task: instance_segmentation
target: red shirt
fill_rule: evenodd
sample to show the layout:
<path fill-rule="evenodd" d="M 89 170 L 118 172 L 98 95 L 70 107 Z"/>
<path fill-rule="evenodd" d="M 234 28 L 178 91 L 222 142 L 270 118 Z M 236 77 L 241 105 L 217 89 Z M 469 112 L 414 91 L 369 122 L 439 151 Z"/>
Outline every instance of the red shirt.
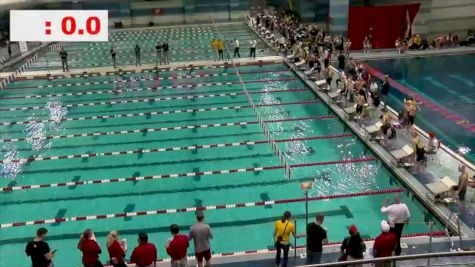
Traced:
<path fill-rule="evenodd" d="M 376 238 L 373 247 L 373 249 L 375 252 L 373 256 L 376 258 L 377 257 L 387 257 L 391 256 L 393 251 L 395 250 L 397 243 L 397 241 L 395 233 L 391 232 L 387 232 L 385 233 L 383 232 Z"/>
<path fill-rule="evenodd" d="M 96 241 L 95 241 L 91 239 L 86 239 L 88 240 L 83 240 L 80 245 L 80 251 L 81 249 L 83 255 L 82 259 L 82 263 L 87 266 L 93 266 L 97 264 L 101 250 Z"/>
<path fill-rule="evenodd" d="M 184 258 L 187 254 L 187 250 L 189 246 L 189 244 L 188 237 L 184 235 L 178 234 L 174 236 L 173 236 L 171 240 L 168 244 L 166 250 L 167 248 L 167 253 L 169 254 L 172 259 L 177 260 Z"/>
<path fill-rule="evenodd" d="M 118 241 L 114 241 L 108 248 L 109 256 L 110 254 L 110 259 L 115 258 L 117 259 L 119 263 L 124 263 L 125 252 L 123 250 Z"/>
<path fill-rule="evenodd" d="M 131 263 L 134 263 L 139 266 L 147 266 L 151 264 L 157 260 L 157 251 L 155 245 L 150 243 L 145 243 L 143 244 L 139 244 L 133 251 L 131 257 Z"/>

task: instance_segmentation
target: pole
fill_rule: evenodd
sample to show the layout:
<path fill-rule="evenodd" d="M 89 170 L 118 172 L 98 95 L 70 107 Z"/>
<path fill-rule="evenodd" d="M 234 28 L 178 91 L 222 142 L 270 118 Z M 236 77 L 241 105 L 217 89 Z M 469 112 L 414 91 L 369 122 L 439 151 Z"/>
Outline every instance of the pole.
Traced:
<path fill-rule="evenodd" d="M 432 238 L 433 222 L 431 221 L 427 222 L 429 223 L 429 244 L 428 253 L 431 253 L 432 251 Z M 427 258 L 427 265 L 425 266 L 430 266 L 430 258 Z"/>
<path fill-rule="evenodd" d="M 297 238 L 294 237 L 294 259 L 298 258 L 297 257 Z M 297 220 L 295 220 L 295 232 L 298 233 L 297 228 L 298 230 L 297 225 Z"/>
<path fill-rule="evenodd" d="M 307 226 L 308 224 L 308 191 L 309 190 L 305 191 L 305 220 Z"/>

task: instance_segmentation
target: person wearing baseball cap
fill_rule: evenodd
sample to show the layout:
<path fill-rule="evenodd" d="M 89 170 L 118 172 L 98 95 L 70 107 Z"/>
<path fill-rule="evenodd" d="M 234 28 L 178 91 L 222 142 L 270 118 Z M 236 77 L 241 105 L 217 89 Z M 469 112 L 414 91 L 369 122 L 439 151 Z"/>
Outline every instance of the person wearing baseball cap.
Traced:
<path fill-rule="evenodd" d="M 360 235 L 356 226 L 352 224 L 349 228 L 349 232 L 350 236 L 345 238 L 342 243 L 341 248 L 341 255 L 338 261 L 350 261 L 355 260 L 364 259 L 363 253 L 366 249 L 366 246 Z M 355 266 L 363 266 L 361 265 L 352 265 Z"/>
<path fill-rule="evenodd" d="M 381 223 L 381 229 L 382 233 L 376 238 L 373 247 L 373 257 L 375 258 L 392 256 L 393 253 L 397 245 L 397 241 L 396 234 L 390 231 L 390 227 L 389 223 L 384 219 Z M 392 262 L 388 261 L 389 262 L 380 262 L 375 264 L 376 267 L 390 267 Z"/>

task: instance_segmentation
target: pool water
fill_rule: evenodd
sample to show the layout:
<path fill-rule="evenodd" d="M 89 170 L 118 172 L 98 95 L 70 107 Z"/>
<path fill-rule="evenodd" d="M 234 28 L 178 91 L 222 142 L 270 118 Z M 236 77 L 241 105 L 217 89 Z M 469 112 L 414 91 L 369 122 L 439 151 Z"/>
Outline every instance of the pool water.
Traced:
<path fill-rule="evenodd" d="M 416 124 L 420 126 L 427 131 L 432 131 L 447 145 L 456 151 L 461 151 L 467 159 L 475 162 L 475 120 L 475 54 L 465 54 L 463 55 L 455 55 L 377 60 L 367 61 L 371 66 L 386 74 L 413 92 L 424 97 L 434 104 L 441 106 L 444 110 L 455 114 L 458 118 L 454 119 L 423 105 L 416 118 Z M 393 87 L 390 93 L 389 104 L 398 110 L 402 108 L 404 99 L 408 95 Z"/>
<path fill-rule="evenodd" d="M 234 23 L 223 26 L 207 25 L 202 25 L 186 26 L 178 28 L 158 28 L 142 29 L 122 31 L 110 31 L 109 41 L 97 43 L 84 42 L 70 43 L 64 48 L 68 53 L 68 60 L 70 69 L 111 66 L 112 62 L 110 54 L 111 45 L 114 45 L 117 52 L 117 67 L 135 64 L 134 48 L 137 43 L 141 48 L 141 64 L 156 64 L 156 56 L 155 47 L 158 41 L 163 42 L 168 42 L 170 50 L 169 55 L 170 62 L 187 62 L 201 60 L 213 60 L 215 56 L 211 48 L 211 42 L 213 38 L 223 37 L 226 42 L 233 51 L 234 45 L 233 41 L 236 37 L 240 43 L 240 53 L 241 57 L 247 57 L 249 53 L 249 43 L 252 37 L 258 39 L 257 50 L 257 56 L 267 56 L 272 54 L 270 50 L 252 33 L 248 27 L 241 23 Z M 61 62 L 59 56 L 59 51 L 49 51 L 39 58 L 38 62 L 33 63 L 28 70 L 34 70 L 61 69 Z"/>
<path fill-rule="evenodd" d="M 39 157 L 61 156 L 229 143 L 266 140 L 259 124 L 212 126 L 190 129 L 190 125 L 226 124 L 233 122 L 256 122 L 256 114 L 249 104 L 233 68 L 216 67 L 192 70 L 175 70 L 117 76 L 19 81 L 0 92 L 2 107 L 0 112 L 1 120 L 2 158 L 36 158 L 18 168 L 7 169 L 12 163 L 2 165 L 1 187 L 72 182 L 166 174 L 177 174 L 281 165 L 269 143 L 202 148 L 75 158 L 60 157 L 47 160 L 35 160 Z M 293 167 L 290 182 L 281 168 L 230 173 L 193 175 L 173 178 L 38 188 L 1 192 L 0 224 L 55 218 L 194 207 L 285 199 L 303 198 L 300 181 L 315 181 L 309 196 L 324 196 L 404 187 L 336 117 L 317 117 L 331 114 L 330 110 L 283 64 L 262 65 L 238 66 L 245 85 L 264 120 L 274 120 L 266 124 L 289 164 L 326 162 L 344 159 L 367 158 L 364 162 Z M 167 258 L 164 245 L 169 236 L 168 226 L 177 222 L 185 233 L 195 220 L 193 211 L 187 212 L 45 224 L 49 231 L 48 240 L 51 248 L 58 249 L 55 266 L 80 266 L 80 252 L 75 248 L 80 234 L 86 228 L 93 229 L 103 250 L 101 260 L 106 261 L 105 238 L 110 230 L 117 229 L 122 237 L 129 241 L 128 258 L 136 242 L 136 234 L 141 231 L 148 232 L 151 241 L 157 244 L 161 258 Z M 273 222 L 289 209 L 297 219 L 298 232 L 303 232 L 305 208 L 303 201 L 285 204 L 209 210 L 205 211 L 206 220 L 213 229 L 212 253 L 262 249 L 272 246 Z M 311 221 L 317 212 L 324 213 L 330 241 L 341 241 L 347 234 L 347 225 L 356 224 L 364 237 L 376 237 L 379 233 L 379 221 L 386 217 L 379 212 L 383 200 L 392 194 L 382 194 L 317 201 L 309 203 Z M 25 245 L 34 235 L 39 225 L 0 228 L 0 266 L 28 266 L 29 258 L 9 255 L 22 255 Z M 427 220 L 436 221 L 435 230 L 443 227 L 410 192 L 404 191 L 402 198 L 412 212 L 411 223 L 405 229 L 405 233 L 428 232 Z M 180 126 L 174 129 L 77 137 L 76 134 L 95 133 Z M 305 140 L 305 138 L 346 134 L 339 138 Z M 165 78 L 190 74 L 194 77 L 169 80 Z M 89 117 L 106 115 L 119 117 L 105 119 Z M 10 122 L 40 121 L 26 125 Z M 37 138 L 17 141 L 8 139 L 28 137 Z M 89 116 L 78 121 L 70 119 Z M 107 92 L 114 87 L 117 93 Z M 45 136 L 57 136 L 51 140 Z M 146 114 L 157 111 L 158 115 Z"/>

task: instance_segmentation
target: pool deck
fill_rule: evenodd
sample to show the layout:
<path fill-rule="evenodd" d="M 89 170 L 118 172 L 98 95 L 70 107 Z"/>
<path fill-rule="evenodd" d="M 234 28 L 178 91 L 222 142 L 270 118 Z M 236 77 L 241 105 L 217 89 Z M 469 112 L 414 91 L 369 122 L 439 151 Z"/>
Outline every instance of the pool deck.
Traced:
<path fill-rule="evenodd" d="M 475 173 L 475 166 L 458 155 L 454 152 L 443 145 L 436 155 L 441 164 L 428 163 L 426 168 L 417 173 L 412 168 L 404 168 L 395 166 L 393 157 L 389 151 L 393 148 L 390 146 L 383 146 L 369 138 L 364 126 L 357 122 L 349 120 L 349 116 L 341 106 L 334 102 L 328 94 L 322 91 L 320 87 L 311 78 L 307 76 L 297 67 L 286 58 L 283 61 L 310 87 L 355 134 L 367 145 L 400 180 L 414 192 L 419 200 L 440 218 L 453 232 L 461 235 L 463 239 L 475 240 L 475 203 L 469 201 L 475 198 L 474 192 L 469 187 L 466 202 L 464 203 L 457 202 L 445 204 L 436 202 L 430 197 L 431 193 L 425 185 L 429 183 L 440 179 L 447 175 L 457 182 L 458 176 L 457 168 L 461 163 L 466 164 L 470 177 Z M 410 139 L 406 133 L 406 135 L 398 133 L 397 143 L 392 146 L 402 146 L 402 144 L 411 144 Z M 415 127 L 424 143 L 428 143 L 428 133 L 416 126 Z M 460 219 L 460 233 L 459 233 L 454 218 L 456 214 Z M 251 29 L 270 47 L 272 47 L 267 40 L 252 28 Z M 433 51 L 435 52 L 444 53 L 452 51 L 444 50 Z M 472 51 L 472 49 L 467 49 L 462 52 Z M 415 51 L 420 53 L 429 51 Z"/>
<path fill-rule="evenodd" d="M 105 67 L 88 68 L 78 69 L 72 69 L 68 72 L 63 72 L 62 70 L 58 69 L 35 71 L 26 71 L 19 75 L 20 79 L 28 79 L 43 78 L 47 76 L 56 77 L 64 77 L 68 78 L 79 75 L 101 76 L 108 75 L 113 73 L 118 74 L 123 73 L 127 74 L 136 73 L 146 73 L 151 71 L 164 69 L 167 70 L 181 68 L 186 68 L 202 66 L 215 66 L 228 64 L 230 68 L 232 65 L 225 61 L 201 60 L 200 61 L 176 62 L 166 65 L 144 64 L 140 66 L 129 65 L 121 68 Z M 244 58 L 234 59 L 233 61 L 237 64 L 244 64 L 242 65 L 253 64 L 280 63 L 284 60 L 279 56 L 267 56 L 265 57 L 260 57 L 255 59 Z M 11 73 L 0 73 L 0 78 L 4 77 L 8 77 Z"/>
<path fill-rule="evenodd" d="M 410 50 L 403 54 L 398 54 L 395 49 L 385 49 L 373 50 L 369 53 L 364 53 L 361 51 L 354 51 L 350 52 L 350 58 L 358 60 L 379 60 L 383 59 L 404 58 L 408 58 L 430 56 L 438 56 L 453 55 L 462 54 L 475 53 L 475 47 L 455 47 L 451 48 L 436 49 L 426 50 Z"/>

